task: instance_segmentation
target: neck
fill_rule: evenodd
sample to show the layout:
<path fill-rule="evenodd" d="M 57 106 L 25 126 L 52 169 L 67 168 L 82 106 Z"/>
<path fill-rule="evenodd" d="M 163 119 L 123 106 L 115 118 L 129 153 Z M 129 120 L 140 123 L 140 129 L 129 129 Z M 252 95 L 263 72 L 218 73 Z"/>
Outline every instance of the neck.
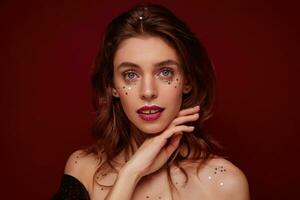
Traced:
<path fill-rule="evenodd" d="M 131 157 L 137 151 L 139 147 L 149 136 L 149 134 L 143 132 L 133 125 L 131 125 L 130 128 L 130 134 L 131 136 L 129 144 L 113 159 L 114 163 L 117 165 L 117 169 L 119 167 L 122 167 Z"/>
<path fill-rule="evenodd" d="M 134 154 L 138 149 L 139 147 L 147 138 L 152 137 L 158 135 L 156 134 L 148 134 L 141 131 L 133 125 L 132 124 L 130 128 L 131 132 L 131 137 L 130 142 L 127 146 L 127 147 L 122 150 L 113 160 L 114 164 L 115 164 L 117 169 L 122 167 Z M 183 155 L 182 156 L 187 154 L 187 147 L 186 145 L 182 145 L 178 148 L 180 148 L 179 154 Z"/>

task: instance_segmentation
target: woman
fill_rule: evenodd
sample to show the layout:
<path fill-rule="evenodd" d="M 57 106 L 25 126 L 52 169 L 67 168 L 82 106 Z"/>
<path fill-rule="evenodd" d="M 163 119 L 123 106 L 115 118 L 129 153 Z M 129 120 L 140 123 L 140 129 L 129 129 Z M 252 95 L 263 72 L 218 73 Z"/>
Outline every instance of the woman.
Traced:
<path fill-rule="evenodd" d="M 117 200 L 164 199 L 213 200 L 217 199 L 244 200 L 249 199 L 248 185 L 245 175 L 231 163 L 218 155 L 218 147 L 215 142 L 202 132 L 202 123 L 211 116 L 214 96 L 214 86 L 215 78 L 213 68 L 204 48 L 188 27 L 166 8 L 155 4 L 140 4 L 117 17 L 109 24 L 105 33 L 102 47 L 93 70 L 92 81 L 94 92 L 94 104 L 97 114 L 97 118 L 93 129 L 95 141 L 93 146 L 85 150 L 79 150 L 73 153 L 67 161 L 61 187 L 53 199 L 96 199 Z"/>

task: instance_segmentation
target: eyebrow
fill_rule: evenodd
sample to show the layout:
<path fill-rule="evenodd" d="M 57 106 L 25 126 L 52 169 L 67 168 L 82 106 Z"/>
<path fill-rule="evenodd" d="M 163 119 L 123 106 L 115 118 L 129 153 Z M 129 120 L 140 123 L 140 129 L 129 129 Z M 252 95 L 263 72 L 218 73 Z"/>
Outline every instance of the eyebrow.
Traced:
<path fill-rule="evenodd" d="M 162 61 L 154 64 L 154 67 L 161 67 L 167 65 L 177 65 L 179 68 L 179 63 L 173 60 L 169 59 L 168 60 Z M 123 62 L 117 66 L 117 69 L 124 68 L 124 67 L 128 67 L 139 68 L 140 66 L 134 63 L 128 62 Z"/>

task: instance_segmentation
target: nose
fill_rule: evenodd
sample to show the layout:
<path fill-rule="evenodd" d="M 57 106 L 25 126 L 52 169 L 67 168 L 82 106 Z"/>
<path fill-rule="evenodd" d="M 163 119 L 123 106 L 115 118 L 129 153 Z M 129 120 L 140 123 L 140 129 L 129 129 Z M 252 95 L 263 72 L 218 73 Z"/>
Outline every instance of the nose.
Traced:
<path fill-rule="evenodd" d="M 141 94 L 140 92 L 141 99 L 148 101 L 152 100 L 156 98 L 157 98 L 158 92 L 157 90 L 155 81 L 153 77 L 144 77 L 143 82 L 142 80 Z"/>

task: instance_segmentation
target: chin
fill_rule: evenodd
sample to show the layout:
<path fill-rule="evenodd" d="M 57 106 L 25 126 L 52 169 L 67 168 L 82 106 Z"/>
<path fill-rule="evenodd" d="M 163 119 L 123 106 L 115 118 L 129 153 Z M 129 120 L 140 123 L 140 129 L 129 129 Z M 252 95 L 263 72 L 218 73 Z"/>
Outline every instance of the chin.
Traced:
<path fill-rule="evenodd" d="M 132 118 L 132 122 L 133 124 L 137 129 L 145 134 L 153 135 L 162 133 L 167 127 L 173 117 L 169 117 L 165 115 L 169 113 L 166 113 L 162 115 L 160 119 L 150 122 L 143 121 L 142 119 L 138 118 Z"/>
<path fill-rule="evenodd" d="M 146 134 L 158 134 L 162 132 L 162 130 L 163 132 L 165 128 L 166 127 L 161 124 L 156 126 L 154 125 L 150 125 L 141 127 L 137 126 L 137 128 L 141 131 Z"/>

